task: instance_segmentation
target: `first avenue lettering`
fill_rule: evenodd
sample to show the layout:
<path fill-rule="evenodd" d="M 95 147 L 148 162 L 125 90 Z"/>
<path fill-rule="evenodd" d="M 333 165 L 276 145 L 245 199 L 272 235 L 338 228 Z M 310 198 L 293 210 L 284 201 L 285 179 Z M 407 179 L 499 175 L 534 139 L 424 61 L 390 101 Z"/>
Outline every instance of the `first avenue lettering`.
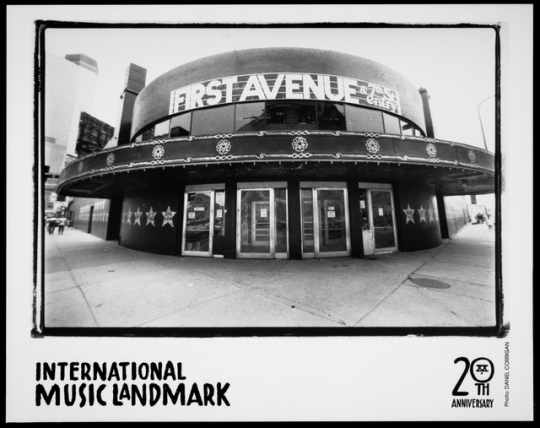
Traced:
<path fill-rule="evenodd" d="M 350 78 L 327 75 L 292 73 L 275 73 L 273 74 L 262 74 L 235 76 L 197 83 L 180 88 L 171 92 L 169 114 L 222 104 L 240 102 L 287 99 L 292 100 L 316 100 L 340 102 L 370 106 L 400 114 L 399 96 L 397 92 L 384 86 Z"/>

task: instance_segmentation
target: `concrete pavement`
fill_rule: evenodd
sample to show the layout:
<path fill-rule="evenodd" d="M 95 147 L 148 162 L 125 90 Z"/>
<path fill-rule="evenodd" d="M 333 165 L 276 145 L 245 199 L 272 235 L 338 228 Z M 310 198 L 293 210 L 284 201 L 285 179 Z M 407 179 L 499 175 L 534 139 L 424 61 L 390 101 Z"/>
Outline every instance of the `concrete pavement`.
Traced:
<path fill-rule="evenodd" d="M 119 246 L 117 241 L 107 241 L 68 227 L 62 235 L 45 235 L 44 300 L 45 327 L 442 327 L 486 327 L 495 325 L 495 232 L 484 225 L 469 224 L 450 240 L 435 249 L 416 252 L 378 255 L 376 260 L 337 258 L 302 260 L 235 260 L 163 256 L 135 251 Z"/>

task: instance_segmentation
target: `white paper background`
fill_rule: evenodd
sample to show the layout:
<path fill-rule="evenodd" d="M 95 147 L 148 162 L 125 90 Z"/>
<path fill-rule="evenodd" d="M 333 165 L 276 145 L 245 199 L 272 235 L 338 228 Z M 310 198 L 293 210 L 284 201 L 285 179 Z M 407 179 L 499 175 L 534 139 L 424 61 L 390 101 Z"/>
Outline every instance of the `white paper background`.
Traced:
<path fill-rule="evenodd" d="M 532 143 L 532 5 L 425 6 L 357 6 L 312 5 L 302 6 L 178 6 L 171 11 L 171 6 L 32 6 L 7 7 L 7 239 L 7 321 L 6 420 L 14 421 L 269 420 L 532 420 L 532 415 Z M 503 201 L 503 244 L 512 250 L 504 254 L 503 264 L 506 310 L 505 320 L 511 323 L 510 334 L 504 339 L 457 337 L 426 338 L 410 337 L 175 339 L 119 338 L 31 338 L 33 277 L 32 253 L 33 131 L 33 71 L 35 32 L 33 21 L 39 19 L 103 22 L 171 22 L 174 16 L 181 16 L 183 22 L 319 22 L 357 22 L 464 23 L 503 23 L 502 46 L 503 133 L 505 191 Z M 35 364 L 40 361 L 57 362 L 182 361 L 188 382 L 231 383 L 228 396 L 231 407 L 112 407 L 77 407 L 35 406 Z M 483 357 L 491 359 L 496 367 L 490 396 L 496 403 L 495 409 L 451 409 L 452 391 L 463 369 L 453 361 L 462 356 L 472 359 Z M 511 374 L 511 407 L 502 407 L 504 342 L 510 342 Z"/>

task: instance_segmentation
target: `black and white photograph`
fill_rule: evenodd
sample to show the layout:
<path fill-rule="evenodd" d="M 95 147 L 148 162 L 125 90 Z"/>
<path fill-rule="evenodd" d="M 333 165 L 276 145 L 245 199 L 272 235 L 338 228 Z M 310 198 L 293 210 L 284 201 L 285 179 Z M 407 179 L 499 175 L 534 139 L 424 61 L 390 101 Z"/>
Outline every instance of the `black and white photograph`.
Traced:
<path fill-rule="evenodd" d="M 224 5 L 131 7 L 121 6 L 41 6 L 29 11 L 12 6 L 7 35 L 25 33 L 25 115 L 15 119 L 33 124 L 21 155 L 31 168 L 21 172 L 8 162 L 8 200 L 25 207 L 25 216 L 7 221 L 8 238 L 26 228 L 11 254 L 25 253 L 25 275 L 8 273 L 8 307 L 8 343 L 24 337 L 24 346 L 7 359 L 17 366 L 9 380 L 18 384 L 8 421 L 203 421 L 532 420 L 532 237 L 531 115 L 532 49 L 527 5 L 514 6 L 508 19 L 524 20 L 523 40 L 510 37 L 501 6 L 428 5 L 426 16 L 414 16 L 421 6 L 244 5 Z M 515 66 L 516 45 L 531 49 L 520 68 Z M 8 69 L 21 55 L 12 39 L 8 46 Z M 14 28 L 27 12 L 24 30 Z M 511 145 L 520 158 L 509 156 Z M 16 96 L 8 86 L 8 100 Z"/>
<path fill-rule="evenodd" d="M 495 122 L 497 31 L 495 27 L 445 28 L 376 28 L 322 26 L 311 28 L 252 26 L 248 27 L 56 28 L 43 23 L 45 78 L 45 190 L 43 327 L 409 327 L 497 327 L 496 261 L 497 199 Z"/>

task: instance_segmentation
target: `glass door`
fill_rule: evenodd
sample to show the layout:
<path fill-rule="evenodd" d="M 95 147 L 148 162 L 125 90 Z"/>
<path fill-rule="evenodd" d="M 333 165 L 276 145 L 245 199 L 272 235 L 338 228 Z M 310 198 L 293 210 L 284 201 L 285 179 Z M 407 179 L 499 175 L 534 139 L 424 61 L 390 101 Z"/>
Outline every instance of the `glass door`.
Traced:
<path fill-rule="evenodd" d="M 379 253 L 397 251 L 397 245 L 393 201 L 391 190 L 370 190 L 371 217 L 373 226 L 373 232 L 375 244 L 375 253 Z"/>
<path fill-rule="evenodd" d="M 211 185 L 191 185 L 186 187 L 184 205 L 182 248 L 182 254 L 186 255 L 208 257 L 212 256 L 219 257 L 223 257 L 225 242 L 225 192 L 223 184 L 215 184 Z"/>
<path fill-rule="evenodd" d="M 204 256 L 208 257 L 212 255 L 212 239 L 214 223 L 213 215 L 214 199 L 214 191 L 192 191 L 185 193 L 185 206 L 183 236 L 183 254 L 187 255 Z"/>
<path fill-rule="evenodd" d="M 360 188 L 359 191 L 359 197 L 360 211 L 362 231 L 363 245 L 364 255 L 373 255 L 375 251 L 375 245 L 373 229 L 373 224 L 370 213 L 370 195 L 368 190 Z"/>
<path fill-rule="evenodd" d="M 286 188 L 252 188 L 238 189 L 237 242 L 237 255 L 241 258 L 286 258 L 288 254 L 288 241 Z M 244 183 L 245 187 L 250 185 Z"/>
<path fill-rule="evenodd" d="M 321 188 L 311 187 L 313 188 L 301 188 L 303 254 L 303 258 L 318 257 L 333 257 L 350 255 L 350 238 L 347 193 L 346 188 L 333 188 L 329 187 Z"/>

